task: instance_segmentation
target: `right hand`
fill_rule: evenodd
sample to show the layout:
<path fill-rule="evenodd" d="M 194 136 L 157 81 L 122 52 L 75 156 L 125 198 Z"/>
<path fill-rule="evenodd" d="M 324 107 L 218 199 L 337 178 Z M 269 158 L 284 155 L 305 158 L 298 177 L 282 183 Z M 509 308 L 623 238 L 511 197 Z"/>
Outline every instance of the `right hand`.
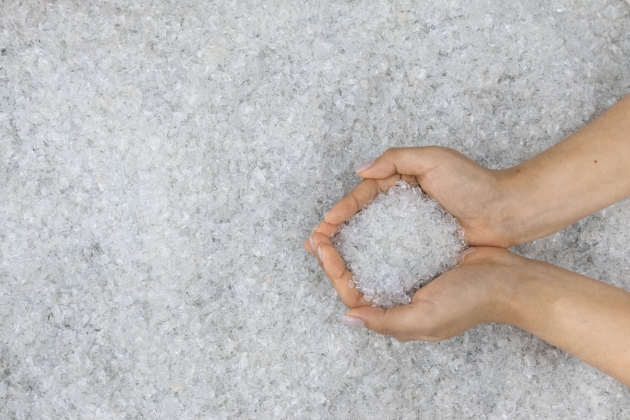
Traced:
<path fill-rule="evenodd" d="M 409 183 L 417 183 L 447 211 L 457 219 L 465 231 L 465 238 L 471 246 L 489 246 L 506 248 L 518 242 L 516 232 L 511 231 L 510 226 L 514 226 L 514 212 L 508 205 L 506 190 L 500 171 L 495 171 L 485 168 L 453 149 L 435 146 L 427 147 L 392 148 L 373 161 L 359 166 L 357 174 L 365 179 L 334 206 L 314 231 L 330 236 L 337 232 L 338 226 L 353 216 L 376 197 L 378 193 L 386 191 L 401 179 Z M 315 254 L 308 240 L 304 247 L 310 252 Z"/>

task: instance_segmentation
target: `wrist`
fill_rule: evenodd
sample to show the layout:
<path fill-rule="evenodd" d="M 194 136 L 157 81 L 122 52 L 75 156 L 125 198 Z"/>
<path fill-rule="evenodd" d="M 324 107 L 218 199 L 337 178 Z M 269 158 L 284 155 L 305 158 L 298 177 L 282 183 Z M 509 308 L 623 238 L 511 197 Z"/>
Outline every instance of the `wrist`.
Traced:
<path fill-rule="evenodd" d="M 555 317 L 554 313 L 556 306 L 562 299 L 562 291 L 558 288 L 555 280 L 560 276 L 563 270 L 550 264 L 512 254 L 513 259 L 510 269 L 510 274 L 504 285 L 504 293 L 502 297 L 502 316 L 499 322 L 517 327 L 545 339 L 548 335 L 548 329 L 553 327 Z"/>
<path fill-rule="evenodd" d="M 488 299 L 484 305 L 487 309 L 482 317 L 484 322 L 493 322 L 516 326 L 522 328 L 529 317 L 528 309 L 531 301 L 537 300 L 533 296 L 537 289 L 536 283 L 541 277 L 539 264 L 543 263 L 516 255 L 503 248 L 487 247 L 477 247 L 473 253 L 467 254 L 462 264 L 472 270 L 476 265 L 481 270 L 477 272 L 479 278 L 483 278 L 483 283 L 489 286 L 485 293 Z M 471 271 L 469 275 L 472 279 L 477 277 L 473 275 L 476 271 Z"/>
<path fill-rule="evenodd" d="M 497 215 L 497 226 L 505 240 L 506 248 L 546 236 L 554 232 L 552 222 L 548 219 L 549 213 L 546 205 L 550 203 L 542 198 L 545 193 L 541 188 L 536 188 L 536 179 L 526 174 L 525 170 L 520 165 L 509 169 L 496 171 L 500 192 L 500 202 L 495 206 Z"/>
<path fill-rule="evenodd" d="M 541 262 L 516 255 L 506 251 L 500 263 L 502 269 L 498 278 L 498 290 L 495 307 L 493 322 L 515 326 L 530 332 L 535 333 L 532 329 L 536 329 L 537 318 L 543 318 L 548 317 L 549 301 L 553 302 L 553 298 L 544 295 L 547 293 L 545 282 L 540 280 L 545 276 L 544 271 L 548 271 L 554 267 Z"/>

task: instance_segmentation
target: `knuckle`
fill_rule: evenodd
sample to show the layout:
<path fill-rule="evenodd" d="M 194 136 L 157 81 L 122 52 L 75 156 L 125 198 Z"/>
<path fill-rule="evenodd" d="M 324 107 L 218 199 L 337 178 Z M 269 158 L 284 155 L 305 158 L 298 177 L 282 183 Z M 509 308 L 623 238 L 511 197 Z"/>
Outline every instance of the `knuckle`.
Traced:
<path fill-rule="evenodd" d="M 383 314 L 382 312 L 381 318 L 377 324 L 374 330 L 380 334 L 387 335 L 394 335 L 398 333 L 395 329 L 390 326 L 385 322 L 387 315 L 388 309 L 384 309 Z"/>
<path fill-rule="evenodd" d="M 333 284 L 343 304 L 350 309 L 353 309 L 361 306 L 360 304 L 362 296 L 356 288 L 352 288 L 348 287 L 348 282 L 352 280 L 346 276 L 338 277 L 336 281 L 333 281 Z"/>
<path fill-rule="evenodd" d="M 343 304 L 349 309 L 353 309 L 357 307 L 357 300 L 354 298 L 345 294 L 340 293 L 340 298 Z"/>
<path fill-rule="evenodd" d="M 423 332 L 427 339 L 426 341 L 435 342 L 442 341 L 447 338 L 445 332 L 441 326 L 435 325 L 430 325 L 425 328 Z"/>
<path fill-rule="evenodd" d="M 359 209 L 359 211 L 362 207 L 357 196 L 355 195 L 351 195 L 348 200 L 344 205 L 344 211 L 347 213 L 352 212 L 357 210 L 354 209 Z"/>
<path fill-rule="evenodd" d="M 315 232 L 312 236 L 313 239 L 316 245 L 328 243 L 329 239 L 329 237 L 323 233 L 319 232 Z"/>
<path fill-rule="evenodd" d="M 395 155 L 399 149 L 400 148 L 393 147 L 389 147 L 383 154 L 383 156 L 390 157 L 392 157 L 392 155 Z"/>
<path fill-rule="evenodd" d="M 353 298 L 352 301 L 352 306 L 353 308 L 360 307 L 361 301 L 363 296 L 362 295 L 357 293 Z"/>
<path fill-rule="evenodd" d="M 393 333 L 387 328 L 384 325 L 380 324 L 376 326 L 375 327 L 374 331 L 382 335 L 392 335 Z"/>
<path fill-rule="evenodd" d="M 432 145 L 427 147 L 425 150 L 432 156 L 437 157 L 447 155 L 451 153 L 452 153 L 453 149 L 450 149 L 446 147 L 440 146 Z"/>
<path fill-rule="evenodd" d="M 340 298 L 343 304 L 349 309 L 354 309 L 354 308 L 351 301 L 350 301 L 345 297 L 340 295 Z"/>

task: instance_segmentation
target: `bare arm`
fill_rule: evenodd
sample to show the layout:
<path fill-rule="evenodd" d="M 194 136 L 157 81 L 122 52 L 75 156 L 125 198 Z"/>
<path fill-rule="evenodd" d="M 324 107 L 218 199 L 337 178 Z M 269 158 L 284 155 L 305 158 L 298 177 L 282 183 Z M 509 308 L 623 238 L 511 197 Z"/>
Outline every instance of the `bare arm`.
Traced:
<path fill-rule="evenodd" d="M 552 234 L 591 214 L 604 208 L 630 195 L 630 94 L 626 96 L 591 123 L 551 148 L 515 167 L 499 173 L 508 207 L 507 213 L 518 216 L 505 218 L 503 230 L 512 234 L 512 244 L 525 242 Z"/>
<path fill-rule="evenodd" d="M 630 387 L 630 293 L 605 283 L 539 261 L 527 260 L 529 272 L 524 281 L 517 283 L 509 303 L 513 311 L 507 311 L 503 321 L 521 328 L 566 351 L 606 373 Z"/>
<path fill-rule="evenodd" d="M 446 273 L 418 291 L 410 304 L 386 310 L 370 306 L 355 307 L 346 314 L 343 323 L 356 327 L 364 326 L 379 333 L 389 334 L 401 341 L 419 340 L 428 341 L 439 341 L 455 336 L 481 323 L 496 322 L 517 326 L 564 350 L 608 374 L 630 387 L 630 297 L 630 293 L 602 282 L 538 261 L 514 255 L 505 250 L 496 248 L 477 248 L 477 252 L 468 255 L 460 266 Z"/>

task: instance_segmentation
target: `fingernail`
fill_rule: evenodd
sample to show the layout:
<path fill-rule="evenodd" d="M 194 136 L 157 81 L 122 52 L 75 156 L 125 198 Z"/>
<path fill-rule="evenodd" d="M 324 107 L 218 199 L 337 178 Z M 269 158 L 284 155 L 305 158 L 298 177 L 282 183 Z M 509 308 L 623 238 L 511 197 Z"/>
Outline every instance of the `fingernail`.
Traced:
<path fill-rule="evenodd" d="M 316 248 L 315 248 L 313 239 L 311 238 L 309 238 L 309 242 L 311 247 L 314 252 Z"/>
<path fill-rule="evenodd" d="M 359 173 L 368 169 L 374 165 L 375 163 L 375 159 L 374 159 L 367 161 L 359 165 L 355 168 L 356 173 Z"/>
<path fill-rule="evenodd" d="M 322 250 L 321 252 L 322 244 L 320 244 L 317 249 L 317 251 L 320 261 L 323 260 L 322 255 Z"/>
<path fill-rule="evenodd" d="M 326 220 L 328 215 L 330 214 L 330 210 L 327 212 L 326 212 L 323 219 L 324 219 L 324 222 L 327 222 L 327 220 Z"/>
<path fill-rule="evenodd" d="M 471 247 L 467 249 L 460 254 L 459 259 L 457 265 L 458 265 L 465 261 L 464 260 L 466 256 L 476 251 L 477 250 L 473 247 Z"/>
<path fill-rule="evenodd" d="M 359 318 L 352 317 L 348 316 L 343 316 L 342 321 L 343 324 L 350 327 L 357 328 L 365 328 L 365 325 L 363 321 Z"/>

